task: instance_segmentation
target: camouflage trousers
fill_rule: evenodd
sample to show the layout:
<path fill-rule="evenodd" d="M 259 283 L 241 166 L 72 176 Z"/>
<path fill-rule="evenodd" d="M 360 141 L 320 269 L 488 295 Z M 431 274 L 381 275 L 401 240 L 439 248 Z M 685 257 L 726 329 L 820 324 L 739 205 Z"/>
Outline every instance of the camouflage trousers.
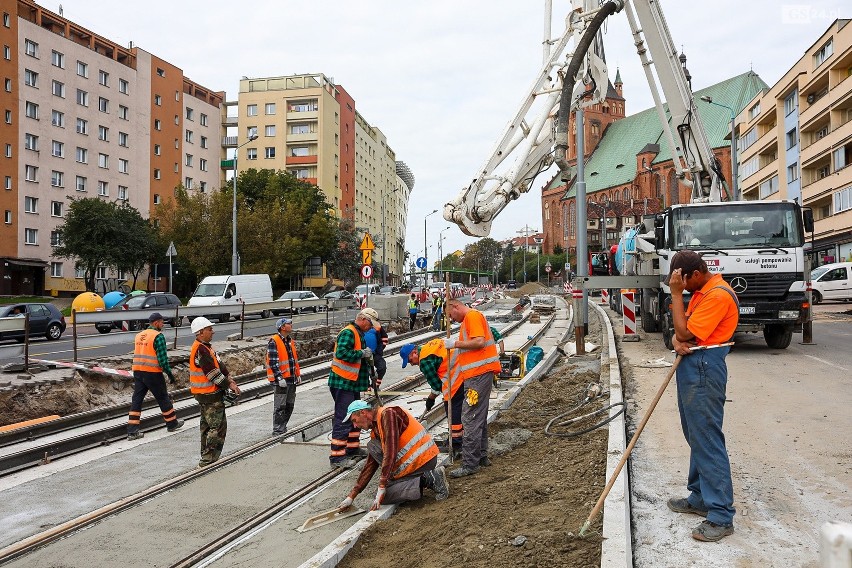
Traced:
<path fill-rule="evenodd" d="M 206 395 L 198 395 L 195 399 L 199 402 L 200 410 L 200 426 L 201 458 L 199 462 L 200 468 L 209 465 L 218 460 L 223 449 L 227 431 L 227 422 L 222 394 L 217 397 Z"/>

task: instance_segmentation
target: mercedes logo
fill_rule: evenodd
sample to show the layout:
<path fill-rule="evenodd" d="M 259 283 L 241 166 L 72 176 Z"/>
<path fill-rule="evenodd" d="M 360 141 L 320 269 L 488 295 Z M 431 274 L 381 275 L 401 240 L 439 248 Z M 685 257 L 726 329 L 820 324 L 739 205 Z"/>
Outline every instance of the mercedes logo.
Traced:
<path fill-rule="evenodd" d="M 731 288 L 738 294 L 743 293 L 747 289 L 748 285 L 746 279 L 738 276 L 732 279 L 730 283 Z"/>

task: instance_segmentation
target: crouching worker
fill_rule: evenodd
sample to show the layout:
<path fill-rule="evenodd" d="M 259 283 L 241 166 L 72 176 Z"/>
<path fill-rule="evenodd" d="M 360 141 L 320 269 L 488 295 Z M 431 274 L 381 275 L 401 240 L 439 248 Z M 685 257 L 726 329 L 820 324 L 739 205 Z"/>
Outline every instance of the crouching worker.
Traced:
<path fill-rule="evenodd" d="M 405 408 L 394 406 L 373 408 L 365 401 L 355 400 L 349 406 L 345 421 L 351 420 L 354 426 L 362 430 L 372 429 L 371 438 L 367 446 L 368 455 L 365 464 L 353 489 L 339 507 L 340 512 L 350 508 L 356 496 L 365 488 L 376 471 L 380 469 L 380 480 L 376 497 L 370 509 L 375 511 L 383 504 L 393 504 L 416 500 L 421 497 L 424 487 L 434 491 L 436 500 L 446 499 L 449 494 L 449 487 L 443 466 L 437 466 L 438 449 L 431 436 L 419 422 Z"/>

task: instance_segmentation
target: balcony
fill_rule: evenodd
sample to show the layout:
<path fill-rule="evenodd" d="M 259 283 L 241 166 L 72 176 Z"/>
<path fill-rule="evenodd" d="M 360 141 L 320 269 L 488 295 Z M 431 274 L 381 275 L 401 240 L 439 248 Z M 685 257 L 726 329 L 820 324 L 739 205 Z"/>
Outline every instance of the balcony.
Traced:
<path fill-rule="evenodd" d="M 286 117 L 287 121 L 296 121 L 300 122 L 312 120 L 318 120 L 319 116 L 319 111 L 310 111 L 292 112 L 286 112 Z"/>
<path fill-rule="evenodd" d="M 310 133 L 296 134 L 291 133 L 287 135 L 287 142 L 318 142 L 318 134 L 314 132 Z"/>
<path fill-rule="evenodd" d="M 226 136 L 222 138 L 222 148 L 236 148 L 238 144 L 238 136 Z"/>
<path fill-rule="evenodd" d="M 813 122 L 823 116 L 823 114 L 828 112 L 828 110 L 835 98 L 833 93 L 829 92 L 811 104 L 804 111 L 800 111 L 799 122 L 802 128 L 809 128 Z"/>
<path fill-rule="evenodd" d="M 802 190 L 803 202 L 807 203 L 809 201 L 820 197 L 831 192 L 839 187 L 840 177 L 838 174 L 830 174 L 830 175 L 807 184 L 808 185 L 802 184 Z"/>
<path fill-rule="evenodd" d="M 286 165 L 317 164 L 318 159 L 318 155 L 311 155 L 307 156 L 286 156 Z"/>
<path fill-rule="evenodd" d="M 224 127 L 238 127 L 238 116 L 227 116 L 223 118 L 222 125 Z"/>

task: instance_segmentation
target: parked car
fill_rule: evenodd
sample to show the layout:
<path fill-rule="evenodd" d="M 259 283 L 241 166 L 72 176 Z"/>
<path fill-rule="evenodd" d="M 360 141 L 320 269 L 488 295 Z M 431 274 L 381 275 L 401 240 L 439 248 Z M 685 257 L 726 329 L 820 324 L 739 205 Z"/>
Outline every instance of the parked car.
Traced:
<path fill-rule="evenodd" d="M 365 295 L 369 290 L 369 294 L 380 294 L 380 286 L 376 284 L 369 284 L 371 285 L 364 284 L 360 284 L 355 289 L 355 293 L 361 296 Z"/>
<path fill-rule="evenodd" d="M 49 303 L 21 303 L 7 305 L 0 308 L 0 317 L 24 317 L 28 312 L 29 316 L 29 337 L 44 335 L 48 340 L 59 340 L 67 327 L 64 317 L 57 307 Z M 0 340 L 13 339 L 23 342 L 25 335 L 24 330 L 14 330 L 0 333 Z"/>
<path fill-rule="evenodd" d="M 508 280 L 506 286 L 506 288 L 512 290 L 517 289 L 517 281 L 515 280 Z"/>
<path fill-rule="evenodd" d="M 174 294 L 158 292 L 154 293 L 140 294 L 129 297 L 112 307 L 109 311 L 148 309 L 163 310 L 164 322 L 174 327 L 179 327 L 182 323 L 182 317 L 178 318 L 170 317 L 167 311 L 171 312 L 175 307 L 183 305 L 180 299 Z M 121 329 L 122 321 L 113 321 L 111 322 L 99 322 L 94 325 L 100 333 L 108 333 L 113 329 Z M 129 331 L 139 331 L 145 329 L 148 325 L 148 320 L 146 319 L 127 320 Z"/>
<path fill-rule="evenodd" d="M 320 299 L 313 291 L 288 291 L 281 295 L 276 301 L 303 300 L 318 300 Z M 323 306 L 316 305 L 308 307 L 299 307 L 297 303 L 293 308 L 293 313 L 302 313 L 306 311 L 312 311 L 316 313 L 323 310 Z M 288 306 L 287 308 L 273 309 L 272 312 L 275 316 L 282 314 L 292 312 Z"/>
<path fill-rule="evenodd" d="M 379 289 L 379 294 L 388 295 L 398 294 L 399 292 L 398 288 L 394 286 L 384 286 Z"/>
<path fill-rule="evenodd" d="M 852 262 L 842 262 L 823 265 L 812 270 L 810 277 L 813 289 L 812 296 L 812 300 L 814 304 L 820 304 L 824 299 L 833 300 L 847 300 L 852 299 Z"/>
<path fill-rule="evenodd" d="M 352 293 L 346 290 L 339 290 L 337 291 L 329 292 L 324 295 L 323 299 L 331 300 L 335 302 L 345 301 L 349 301 L 348 307 L 359 307 L 354 296 Z"/>

